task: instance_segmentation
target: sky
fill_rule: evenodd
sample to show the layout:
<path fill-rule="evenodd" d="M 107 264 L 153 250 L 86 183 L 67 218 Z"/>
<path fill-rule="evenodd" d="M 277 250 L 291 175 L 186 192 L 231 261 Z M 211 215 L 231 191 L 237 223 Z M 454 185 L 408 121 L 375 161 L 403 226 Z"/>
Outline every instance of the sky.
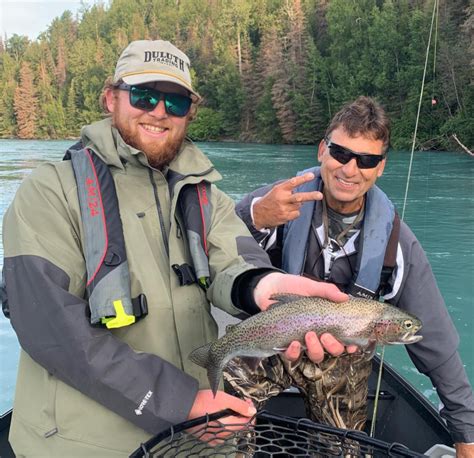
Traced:
<path fill-rule="evenodd" d="M 99 0 L 30 0 L 26 1 L 22 0 L 0 0 L 0 36 L 5 39 L 5 32 L 9 38 L 14 34 L 25 35 L 31 40 L 35 40 L 41 32 L 44 32 L 51 23 L 54 18 L 61 16 L 64 11 L 69 10 L 75 15 L 80 10 L 81 4 L 89 6 L 99 2 Z M 101 3 L 107 4 L 107 1 Z"/>

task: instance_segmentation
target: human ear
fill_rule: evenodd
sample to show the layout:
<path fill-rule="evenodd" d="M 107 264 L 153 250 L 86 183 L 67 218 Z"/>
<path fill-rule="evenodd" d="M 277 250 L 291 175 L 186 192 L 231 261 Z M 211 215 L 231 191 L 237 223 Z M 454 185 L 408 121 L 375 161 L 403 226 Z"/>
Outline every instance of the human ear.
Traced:
<path fill-rule="evenodd" d="M 116 95 L 115 91 L 109 88 L 105 90 L 105 100 L 107 108 L 107 110 L 111 113 L 113 113 L 115 109 L 116 101 Z"/>
<path fill-rule="evenodd" d="M 386 159 L 383 159 L 380 163 L 378 167 L 377 173 L 377 177 L 380 178 L 382 175 L 385 167 Z"/>
<path fill-rule="evenodd" d="M 319 162 L 322 162 L 322 159 L 326 151 L 326 144 L 324 140 L 321 140 L 318 147 L 318 152 L 317 157 Z"/>

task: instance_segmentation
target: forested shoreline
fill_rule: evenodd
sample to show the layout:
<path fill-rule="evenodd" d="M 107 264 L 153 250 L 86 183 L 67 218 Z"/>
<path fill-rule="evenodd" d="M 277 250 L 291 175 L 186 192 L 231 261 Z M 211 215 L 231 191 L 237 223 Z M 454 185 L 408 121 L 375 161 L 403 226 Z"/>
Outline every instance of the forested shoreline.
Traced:
<path fill-rule="evenodd" d="M 234 140 L 244 142 L 311 144 L 319 141 L 330 118 L 343 103 L 361 94 L 374 96 L 387 108 L 393 123 L 392 146 L 407 149 L 412 140 L 434 4 L 433 0 L 112 0 L 109 4 L 84 7 L 76 18 L 68 11 L 58 18 L 34 41 L 19 35 L 0 38 L 0 138 L 57 139 L 79 136 L 80 126 L 102 118 L 98 100 L 105 78 L 113 73 L 117 57 L 129 41 L 139 39 L 162 39 L 172 41 L 191 58 L 195 84 L 204 101 L 189 131 L 194 140 Z M 474 146 L 474 43 L 474 10 L 469 0 L 440 0 L 435 18 L 416 146 L 420 149 L 459 149 L 453 134 L 472 150 Z"/>

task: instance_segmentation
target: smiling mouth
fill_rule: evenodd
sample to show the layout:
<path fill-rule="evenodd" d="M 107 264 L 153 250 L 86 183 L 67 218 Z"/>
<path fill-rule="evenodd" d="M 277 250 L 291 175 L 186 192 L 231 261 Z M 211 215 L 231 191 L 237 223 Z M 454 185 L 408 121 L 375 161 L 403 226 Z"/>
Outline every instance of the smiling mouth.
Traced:
<path fill-rule="evenodd" d="M 336 180 L 343 185 L 349 187 L 355 186 L 356 184 L 357 183 L 349 182 L 348 182 L 342 179 L 343 178 L 336 177 Z"/>
<path fill-rule="evenodd" d="M 141 124 L 141 125 L 143 128 L 145 130 L 152 133 L 162 133 L 168 130 L 167 128 L 160 127 L 148 124 Z"/>

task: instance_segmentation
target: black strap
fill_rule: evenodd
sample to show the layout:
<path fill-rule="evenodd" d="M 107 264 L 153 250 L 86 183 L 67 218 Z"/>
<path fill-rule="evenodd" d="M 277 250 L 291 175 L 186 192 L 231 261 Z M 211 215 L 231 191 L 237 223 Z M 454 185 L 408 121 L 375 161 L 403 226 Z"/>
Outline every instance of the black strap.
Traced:
<path fill-rule="evenodd" d="M 400 231 L 400 220 L 399 216 L 397 212 L 395 212 L 392 229 L 385 253 L 378 292 L 379 296 L 384 295 L 396 264 L 398 246 Z"/>
<path fill-rule="evenodd" d="M 189 264 L 185 263 L 181 265 L 173 264 L 172 267 L 177 276 L 179 280 L 180 286 L 184 286 L 192 284 L 196 282 L 196 277 L 193 268 Z"/>
<path fill-rule="evenodd" d="M 148 308 L 146 296 L 143 294 L 139 294 L 136 298 L 132 298 L 133 313 L 136 318 L 138 319 L 143 317 L 147 315 L 148 313 Z"/>

